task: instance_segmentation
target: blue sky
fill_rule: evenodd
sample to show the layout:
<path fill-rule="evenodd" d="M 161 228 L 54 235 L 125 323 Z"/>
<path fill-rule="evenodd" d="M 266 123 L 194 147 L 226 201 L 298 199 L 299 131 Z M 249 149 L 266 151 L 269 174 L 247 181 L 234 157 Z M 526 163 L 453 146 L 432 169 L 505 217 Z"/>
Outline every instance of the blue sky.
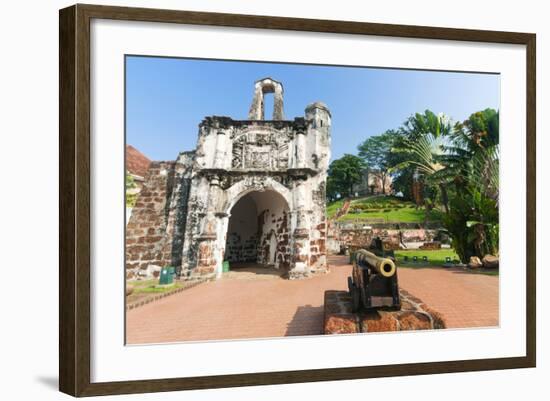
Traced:
<path fill-rule="evenodd" d="M 126 109 L 127 143 L 134 146 L 152 160 L 174 160 L 180 151 L 195 149 L 199 124 L 205 116 L 220 115 L 246 120 L 256 80 L 269 76 L 283 83 L 285 119 L 303 116 L 305 107 L 315 101 L 322 101 L 328 105 L 332 115 L 332 159 L 340 158 L 344 153 L 356 153 L 358 144 L 368 137 L 399 126 L 412 114 L 429 109 L 436 113 L 443 112 L 456 121 L 463 121 L 473 112 L 489 107 L 499 109 L 500 80 L 498 75 L 469 73 L 422 71 L 370 68 L 205 60 L 128 56 L 126 60 Z M 266 119 L 271 117 L 273 99 L 268 95 L 266 102 Z"/>

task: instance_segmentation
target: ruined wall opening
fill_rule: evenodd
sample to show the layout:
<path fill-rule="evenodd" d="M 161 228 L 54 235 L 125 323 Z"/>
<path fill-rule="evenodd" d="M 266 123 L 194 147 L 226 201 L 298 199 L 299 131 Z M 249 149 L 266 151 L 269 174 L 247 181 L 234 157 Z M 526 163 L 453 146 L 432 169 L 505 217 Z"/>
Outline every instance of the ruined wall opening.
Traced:
<path fill-rule="evenodd" d="M 290 217 L 288 204 L 280 194 L 272 190 L 251 192 L 241 197 L 231 209 L 226 238 L 225 259 L 229 261 L 232 268 L 236 268 L 251 264 L 267 266 L 278 268 L 288 268 L 290 264 L 290 250 L 289 237 Z"/>
<path fill-rule="evenodd" d="M 281 83 L 270 78 L 265 78 L 256 82 L 253 100 L 249 112 L 249 120 L 263 120 L 267 119 L 278 120 L 284 120 L 283 101 L 283 88 Z M 273 94 L 273 96 L 266 97 L 265 94 Z M 265 101 L 269 98 L 268 102 Z"/>
<path fill-rule="evenodd" d="M 262 105 L 262 119 L 265 120 L 272 120 L 275 118 L 273 117 L 274 111 L 274 101 L 275 97 L 273 91 L 268 91 L 270 92 L 264 92 L 263 96 Z"/>

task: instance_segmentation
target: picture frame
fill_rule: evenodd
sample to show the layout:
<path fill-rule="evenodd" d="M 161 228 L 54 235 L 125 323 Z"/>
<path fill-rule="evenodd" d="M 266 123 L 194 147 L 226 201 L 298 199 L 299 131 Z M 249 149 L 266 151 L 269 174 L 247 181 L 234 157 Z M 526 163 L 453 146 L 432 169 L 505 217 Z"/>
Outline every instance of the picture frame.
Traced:
<path fill-rule="evenodd" d="M 60 127 L 59 198 L 59 390 L 74 396 L 87 396 L 198 389 L 338 380 L 535 367 L 536 363 L 536 158 L 536 35 L 528 33 L 503 32 L 356 22 L 150 9 L 77 4 L 61 10 L 59 16 L 59 97 L 59 123 Z M 185 24 L 206 27 L 235 27 L 243 29 L 265 29 L 289 32 L 308 32 L 312 34 L 340 34 L 411 39 L 434 39 L 443 41 L 474 42 L 521 45 L 526 48 L 526 118 L 525 122 L 526 160 L 526 184 L 525 295 L 525 356 L 363 366 L 357 366 L 215 375 L 99 382 L 92 381 L 91 375 L 93 334 L 91 328 L 91 289 L 92 252 L 91 221 L 93 210 L 91 191 L 92 166 L 91 161 L 91 41 L 90 28 L 92 20 L 129 21 L 147 23 Z"/>

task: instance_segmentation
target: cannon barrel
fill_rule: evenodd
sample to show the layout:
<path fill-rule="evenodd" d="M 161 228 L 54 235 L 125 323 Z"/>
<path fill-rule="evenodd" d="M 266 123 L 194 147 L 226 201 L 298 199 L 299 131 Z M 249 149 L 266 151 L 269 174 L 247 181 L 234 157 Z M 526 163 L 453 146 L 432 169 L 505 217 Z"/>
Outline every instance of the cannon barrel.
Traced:
<path fill-rule="evenodd" d="M 368 264 L 377 274 L 387 278 L 392 277 L 396 272 L 396 268 L 395 264 L 391 259 L 379 257 L 372 253 L 363 249 L 356 251 L 356 263 L 363 262 Z"/>

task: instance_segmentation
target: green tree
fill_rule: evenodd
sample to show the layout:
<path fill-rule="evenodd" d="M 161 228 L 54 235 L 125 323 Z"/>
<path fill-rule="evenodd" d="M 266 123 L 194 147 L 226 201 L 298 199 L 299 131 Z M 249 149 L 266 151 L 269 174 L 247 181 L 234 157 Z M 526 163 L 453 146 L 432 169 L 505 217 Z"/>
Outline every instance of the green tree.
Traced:
<path fill-rule="evenodd" d="M 136 190 L 137 186 L 134 179 L 131 174 L 127 171 L 126 174 L 125 182 L 126 198 L 126 206 L 132 208 L 135 204 L 137 199 L 137 195 L 135 192 L 135 188 Z"/>
<path fill-rule="evenodd" d="M 429 110 L 425 110 L 425 113 L 416 113 L 407 119 L 403 125 L 403 132 L 405 133 L 406 137 L 412 140 L 419 138 L 423 136 L 431 135 L 434 137 L 443 137 L 449 134 L 452 128 L 448 117 L 442 113 L 440 114 L 436 114 Z"/>
<path fill-rule="evenodd" d="M 458 130 L 464 132 L 468 139 L 470 149 L 475 146 L 483 148 L 488 148 L 499 144 L 499 112 L 488 107 L 487 109 L 473 113 L 469 117 L 466 121 L 459 123 L 455 127 L 455 131 Z"/>
<path fill-rule="evenodd" d="M 326 194 L 327 199 L 330 203 L 338 199 L 340 195 L 340 191 L 338 185 L 336 181 L 333 177 L 329 176 L 327 177 Z"/>
<path fill-rule="evenodd" d="M 404 138 L 400 141 L 398 145 L 392 148 L 392 152 L 396 153 L 400 153 L 403 157 L 402 161 L 393 166 L 392 170 L 397 170 L 410 167 L 414 168 L 420 178 L 423 179 L 426 185 L 438 185 L 441 196 L 441 201 L 447 214 L 449 212 L 447 188 L 445 182 L 441 181 L 434 182 L 435 174 L 445 167 L 441 162 L 441 158 L 446 152 L 446 143 L 452 127 L 449 118 L 443 114 L 437 115 L 427 109 L 423 114 L 418 113 L 411 117 L 405 122 L 404 129 Z"/>
<path fill-rule="evenodd" d="M 342 197 L 351 196 L 353 193 L 353 185 L 358 183 L 361 181 L 362 173 L 366 166 L 363 160 L 357 156 L 349 154 L 345 154 L 344 156 L 331 162 L 328 172 L 328 184 L 332 193 L 339 193 Z"/>
<path fill-rule="evenodd" d="M 450 213 L 443 217 L 443 223 L 445 227 L 451 235 L 453 247 L 463 262 L 466 264 L 471 256 L 477 256 L 481 258 L 487 254 L 499 255 L 499 220 L 498 209 L 496 201 L 486 196 L 473 187 L 469 187 L 458 193 L 451 200 L 451 204 Z"/>
<path fill-rule="evenodd" d="M 447 147 L 447 154 L 441 159 L 447 168 L 437 174 L 436 179 L 441 181 L 454 182 L 458 191 L 471 184 L 484 195 L 498 202 L 499 184 L 499 113 L 491 108 L 474 113 L 464 122 L 456 124 L 451 135 L 451 145 Z"/>
<path fill-rule="evenodd" d="M 499 133 L 499 113 L 492 109 L 486 109 L 470 115 L 466 121 L 456 124 L 451 135 L 451 143 L 447 150 L 447 154 L 441 160 L 447 167 L 436 174 L 436 179 L 455 183 L 455 197 L 451 204 L 451 213 L 444 218 L 444 223 L 453 238 L 453 245 L 464 262 L 468 261 L 470 256 L 482 257 L 487 253 L 498 255 L 499 251 Z"/>
<path fill-rule="evenodd" d="M 499 247 L 499 112 L 492 109 L 486 109 L 471 114 L 467 120 L 452 125 L 450 119 L 442 114 L 437 115 L 429 110 L 413 115 L 397 130 L 392 130 L 393 136 L 391 149 L 384 157 L 384 148 L 377 140 L 365 141 L 360 145 L 361 156 L 377 167 L 381 165 L 388 166 L 393 178 L 394 189 L 401 191 L 410 198 L 413 182 L 420 184 L 415 187 L 421 189 L 422 203 L 428 212 L 440 201 L 446 212 L 442 222 L 451 235 L 454 247 L 463 262 L 467 262 L 471 256 L 482 257 L 488 253 L 498 255 Z M 367 155 L 372 149 L 374 154 Z"/>
<path fill-rule="evenodd" d="M 399 134 L 394 138 L 392 150 L 387 155 L 387 163 L 390 167 L 390 173 L 392 177 L 392 187 L 395 193 L 401 193 L 406 200 L 414 200 L 413 191 L 413 186 L 412 184 L 416 175 L 416 168 L 413 166 L 406 166 L 401 163 L 405 162 L 409 157 L 405 154 L 393 151 L 394 148 L 401 148 L 405 146 L 405 141 L 406 139 L 404 131 L 402 129 L 395 131 Z M 394 167 L 399 166 L 399 169 Z"/>
<path fill-rule="evenodd" d="M 366 163 L 369 169 L 374 169 L 378 170 L 382 184 L 382 193 L 386 194 L 385 184 L 390 171 L 391 165 L 390 154 L 396 138 L 400 135 L 398 131 L 392 130 L 386 130 L 383 134 L 369 137 L 358 146 L 359 155 Z"/>

